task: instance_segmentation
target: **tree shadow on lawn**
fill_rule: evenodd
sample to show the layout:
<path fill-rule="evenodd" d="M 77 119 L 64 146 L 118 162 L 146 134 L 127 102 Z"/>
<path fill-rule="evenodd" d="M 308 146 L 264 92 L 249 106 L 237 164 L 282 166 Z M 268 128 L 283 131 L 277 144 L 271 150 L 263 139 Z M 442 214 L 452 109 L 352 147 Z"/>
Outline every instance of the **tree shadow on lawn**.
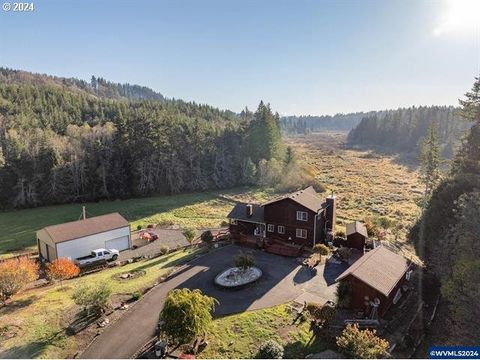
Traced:
<path fill-rule="evenodd" d="M 28 307 L 29 306 L 37 300 L 40 298 L 36 295 L 32 295 L 27 298 L 20 300 L 16 300 L 9 303 L 0 308 L 0 315 L 6 315 L 14 312 L 22 308 Z"/>
<path fill-rule="evenodd" d="M 65 335 L 63 331 L 60 331 L 44 339 L 25 343 L 18 345 L 6 350 L 0 352 L 0 358 L 3 359 L 28 358 L 36 358 L 40 357 L 48 346 L 53 344 L 56 340 L 61 340 Z"/>
<path fill-rule="evenodd" d="M 307 344 L 305 344 L 298 340 L 292 341 L 288 343 L 284 346 L 284 358 L 290 359 L 299 358 L 305 358 L 307 355 L 317 353 L 326 350 L 327 347 L 320 337 L 312 335 L 310 339 Z"/>

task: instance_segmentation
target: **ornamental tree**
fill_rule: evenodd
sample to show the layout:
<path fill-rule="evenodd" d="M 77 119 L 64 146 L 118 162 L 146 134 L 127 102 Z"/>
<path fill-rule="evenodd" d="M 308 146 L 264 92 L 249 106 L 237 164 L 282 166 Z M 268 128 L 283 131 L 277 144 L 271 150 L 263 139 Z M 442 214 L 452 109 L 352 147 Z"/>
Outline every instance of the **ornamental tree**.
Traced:
<path fill-rule="evenodd" d="M 351 358 L 360 358 L 365 359 L 382 358 L 386 357 L 389 345 L 388 341 L 377 336 L 376 331 L 367 329 L 363 330 L 360 330 L 357 324 L 349 324 L 336 339 L 336 343 L 338 347 L 342 352 L 342 353 Z"/>
<path fill-rule="evenodd" d="M 101 283 L 98 285 L 81 285 L 75 289 L 72 295 L 72 299 L 74 300 L 75 304 L 83 307 L 83 309 L 87 311 L 87 316 L 92 312 L 99 314 L 103 312 L 108 305 L 110 297 L 112 291 L 110 287 L 105 283 Z"/>
<path fill-rule="evenodd" d="M 21 257 L 0 262 L 0 301 L 4 302 L 13 295 L 22 289 L 27 284 L 37 279 L 38 275 L 38 264 L 33 260 L 26 257 Z"/>
<path fill-rule="evenodd" d="M 168 340 L 172 344 L 178 345 L 190 343 L 200 336 L 205 334 L 213 321 L 212 314 L 215 306 L 218 302 L 215 298 L 205 295 L 198 289 L 192 290 L 186 288 L 172 290 L 168 295 L 163 309 L 160 314 L 162 325 L 160 331 Z"/>
<path fill-rule="evenodd" d="M 234 260 L 235 262 L 235 266 L 239 268 L 244 271 L 254 266 L 255 266 L 255 260 L 253 256 L 244 253 L 240 253 L 242 254 L 237 255 Z"/>
<path fill-rule="evenodd" d="M 59 258 L 50 263 L 47 267 L 47 276 L 51 279 L 56 281 L 60 281 L 62 287 L 62 281 L 68 279 L 78 276 L 80 272 L 80 268 L 72 261 L 66 258 Z"/>

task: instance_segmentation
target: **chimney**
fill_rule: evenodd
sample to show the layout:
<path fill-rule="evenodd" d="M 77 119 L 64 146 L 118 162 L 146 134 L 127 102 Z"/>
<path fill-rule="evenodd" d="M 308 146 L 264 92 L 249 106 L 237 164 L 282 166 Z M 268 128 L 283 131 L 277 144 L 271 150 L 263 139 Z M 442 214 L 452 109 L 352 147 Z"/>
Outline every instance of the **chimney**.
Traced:
<path fill-rule="evenodd" d="M 336 196 L 332 194 L 326 198 L 326 205 L 327 203 L 326 212 L 326 227 L 327 231 L 331 231 L 333 235 L 335 235 L 336 215 Z"/>
<path fill-rule="evenodd" d="M 253 205 L 251 204 L 247 204 L 246 207 L 246 213 L 247 217 L 251 217 L 253 214 Z"/>

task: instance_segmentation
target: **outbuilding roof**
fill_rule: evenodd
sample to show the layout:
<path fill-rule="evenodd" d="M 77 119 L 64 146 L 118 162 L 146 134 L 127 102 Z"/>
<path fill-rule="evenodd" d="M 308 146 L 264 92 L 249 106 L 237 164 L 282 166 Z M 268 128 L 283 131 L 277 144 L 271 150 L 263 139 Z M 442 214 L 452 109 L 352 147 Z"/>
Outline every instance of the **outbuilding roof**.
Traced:
<path fill-rule="evenodd" d="M 308 209 L 314 212 L 317 212 L 325 206 L 325 204 L 323 200 L 319 198 L 317 193 L 311 185 L 305 189 L 295 192 L 289 194 L 263 204 L 264 206 L 270 204 L 286 199 L 290 199 L 294 201 Z"/>
<path fill-rule="evenodd" d="M 118 213 L 112 213 L 104 215 L 56 225 L 48 226 L 42 229 L 46 231 L 54 243 L 58 243 L 75 239 L 108 231 L 124 227 L 129 226 L 129 222 Z"/>
<path fill-rule="evenodd" d="M 251 204 L 239 202 L 234 207 L 231 211 L 227 216 L 227 218 L 246 221 L 250 222 L 259 223 L 264 223 L 264 209 L 262 205 L 255 204 Z M 247 205 L 252 205 L 252 215 L 250 216 L 247 215 Z"/>
<path fill-rule="evenodd" d="M 355 222 L 347 224 L 346 227 L 346 234 L 347 236 L 355 233 L 358 233 L 362 235 L 367 238 L 368 238 L 368 233 L 365 224 L 361 222 L 355 221 Z"/>
<path fill-rule="evenodd" d="M 339 276 L 335 281 L 339 281 L 350 275 L 363 282 L 388 297 L 390 293 L 394 288 L 398 282 L 405 274 L 409 265 L 407 261 L 404 257 L 389 250 L 383 246 L 379 246 L 364 255 Z"/>

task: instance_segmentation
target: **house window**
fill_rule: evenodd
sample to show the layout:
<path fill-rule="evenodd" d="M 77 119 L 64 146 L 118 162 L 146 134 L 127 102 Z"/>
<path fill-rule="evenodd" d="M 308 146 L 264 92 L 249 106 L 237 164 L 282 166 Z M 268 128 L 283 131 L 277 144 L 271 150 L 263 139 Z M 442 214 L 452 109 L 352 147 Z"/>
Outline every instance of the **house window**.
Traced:
<path fill-rule="evenodd" d="M 297 211 L 296 214 L 296 219 L 300 221 L 308 221 L 308 213 L 306 212 L 301 211 Z"/>
<path fill-rule="evenodd" d="M 274 232 L 275 228 L 276 227 L 272 224 L 268 224 L 267 228 L 268 232 Z"/>
<path fill-rule="evenodd" d="M 280 225 L 278 227 L 278 233 L 281 234 L 285 234 L 285 227 Z"/>
<path fill-rule="evenodd" d="M 238 225 L 237 219 L 231 219 L 230 224 L 233 225 Z"/>
<path fill-rule="evenodd" d="M 296 236 L 297 238 L 301 238 L 306 239 L 307 237 L 307 230 L 303 229 L 296 229 Z"/>

